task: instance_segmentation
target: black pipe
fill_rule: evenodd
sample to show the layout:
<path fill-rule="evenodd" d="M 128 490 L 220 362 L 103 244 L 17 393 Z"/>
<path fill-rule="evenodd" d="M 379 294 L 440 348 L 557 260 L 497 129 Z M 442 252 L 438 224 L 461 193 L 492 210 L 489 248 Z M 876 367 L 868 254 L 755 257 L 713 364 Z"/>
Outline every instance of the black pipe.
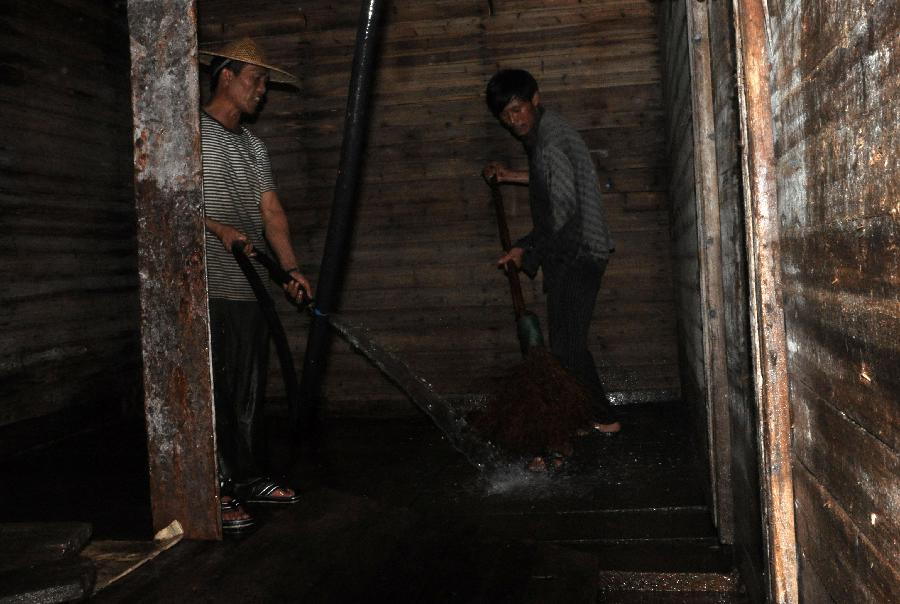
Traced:
<path fill-rule="evenodd" d="M 321 382 L 324 372 L 324 363 L 330 334 L 327 314 L 333 309 L 339 294 L 352 229 L 359 175 L 367 127 L 367 113 L 371 82 L 375 67 L 378 28 L 383 0 L 363 0 L 358 29 L 350 84 L 340 162 L 326 241 L 316 289 L 317 304 L 308 339 L 300 388 L 304 403 L 304 413 L 301 419 L 303 431 L 309 433 L 315 425 L 318 416 Z"/>

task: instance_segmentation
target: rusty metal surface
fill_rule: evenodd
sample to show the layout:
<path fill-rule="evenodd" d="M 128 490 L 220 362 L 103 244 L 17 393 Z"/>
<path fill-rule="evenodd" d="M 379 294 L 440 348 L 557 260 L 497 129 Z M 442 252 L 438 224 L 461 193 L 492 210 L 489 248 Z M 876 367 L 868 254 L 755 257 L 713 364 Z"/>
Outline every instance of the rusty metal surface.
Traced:
<path fill-rule="evenodd" d="M 128 6 L 132 64 L 132 97 L 134 117 L 135 181 L 138 231 L 144 395 L 148 435 L 151 492 L 154 528 L 160 529 L 179 519 L 188 538 L 219 539 L 216 470 L 202 207 L 195 8 L 193 0 L 176 0 L 164 3 L 147 0 L 130 0 Z"/>
<path fill-rule="evenodd" d="M 775 159 L 769 79 L 770 67 L 766 43 L 766 8 L 762 0 L 735 0 L 739 95 L 743 137 L 744 186 L 750 292 L 750 319 L 757 402 L 760 413 L 760 479 L 762 490 L 765 538 L 769 570 L 769 600 L 778 603 L 798 602 L 797 561 L 790 434 L 791 418 L 788 390 L 787 355 L 782 292 L 779 223 L 775 175 Z"/>

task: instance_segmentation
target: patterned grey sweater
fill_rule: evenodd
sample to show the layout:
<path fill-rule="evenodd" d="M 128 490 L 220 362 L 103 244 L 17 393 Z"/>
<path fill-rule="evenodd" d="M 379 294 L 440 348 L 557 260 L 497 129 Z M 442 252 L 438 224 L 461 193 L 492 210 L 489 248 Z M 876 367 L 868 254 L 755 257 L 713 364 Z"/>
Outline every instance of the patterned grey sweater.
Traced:
<path fill-rule="evenodd" d="M 543 268 L 545 289 L 551 288 L 556 278 L 569 266 L 578 260 L 596 264 L 607 259 L 613 246 L 604 212 L 597 175 L 587 147 L 579 133 L 557 113 L 547 110 L 541 112 L 538 122 L 524 142 L 529 158 L 529 195 L 533 230 L 515 244 L 525 249 L 522 269 L 533 278 L 539 267 Z"/>

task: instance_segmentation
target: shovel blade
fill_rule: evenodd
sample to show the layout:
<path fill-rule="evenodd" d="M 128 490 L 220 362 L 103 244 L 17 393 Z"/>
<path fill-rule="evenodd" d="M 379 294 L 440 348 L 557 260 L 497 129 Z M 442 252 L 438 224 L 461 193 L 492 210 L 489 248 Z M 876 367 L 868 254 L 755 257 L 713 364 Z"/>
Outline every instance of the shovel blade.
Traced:
<path fill-rule="evenodd" d="M 527 356 L 529 350 L 536 347 L 544 347 L 544 342 L 538 318 L 534 313 L 526 312 L 517 320 L 517 330 L 521 351 L 523 356 Z"/>

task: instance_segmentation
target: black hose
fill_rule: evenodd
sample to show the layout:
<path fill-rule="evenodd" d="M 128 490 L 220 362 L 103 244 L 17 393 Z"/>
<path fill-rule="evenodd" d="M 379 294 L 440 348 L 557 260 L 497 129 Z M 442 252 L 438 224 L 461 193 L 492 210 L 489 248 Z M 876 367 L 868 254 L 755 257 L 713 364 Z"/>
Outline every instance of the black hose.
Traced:
<path fill-rule="evenodd" d="M 375 69 L 378 28 L 383 0 L 364 0 L 360 15 L 350 84 L 340 162 L 329 225 L 317 285 L 317 310 L 312 322 L 305 355 L 301 386 L 301 391 L 308 414 L 303 419 L 305 432 L 309 432 L 317 422 L 321 384 L 330 332 L 327 316 L 335 305 L 340 291 L 343 269 L 351 237 L 361 162 L 367 127 L 367 113 L 371 83 Z"/>

